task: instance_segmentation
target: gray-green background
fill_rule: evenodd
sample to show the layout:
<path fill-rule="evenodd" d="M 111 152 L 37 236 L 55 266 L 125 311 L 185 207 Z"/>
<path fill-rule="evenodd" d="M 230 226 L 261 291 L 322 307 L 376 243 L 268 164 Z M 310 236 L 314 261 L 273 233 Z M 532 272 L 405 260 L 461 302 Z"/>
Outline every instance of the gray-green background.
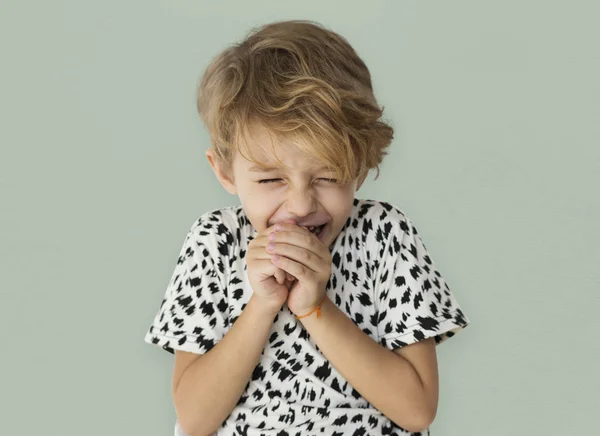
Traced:
<path fill-rule="evenodd" d="M 202 212 L 238 202 L 219 186 L 203 156 L 209 139 L 195 112 L 194 90 L 199 76 L 216 52 L 241 38 L 253 26 L 280 19 L 314 19 L 346 36 L 370 67 L 378 97 L 397 133 L 379 180 L 370 179 L 358 196 L 389 201 L 402 208 L 418 227 L 433 258 L 473 324 L 438 349 L 441 381 L 439 411 L 431 433 L 438 436 L 561 435 L 593 432 L 598 411 L 599 309 L 600 63 L 597 3 L 528 1 L 331 2 L 323 1 L 41 1 L 2 1 L 0 8 L 0 346 L 0 435 L 171 435 L 175 419 L 170 390 L 173 356 L 142 341 L 159 305 L 188 228 Z"/>

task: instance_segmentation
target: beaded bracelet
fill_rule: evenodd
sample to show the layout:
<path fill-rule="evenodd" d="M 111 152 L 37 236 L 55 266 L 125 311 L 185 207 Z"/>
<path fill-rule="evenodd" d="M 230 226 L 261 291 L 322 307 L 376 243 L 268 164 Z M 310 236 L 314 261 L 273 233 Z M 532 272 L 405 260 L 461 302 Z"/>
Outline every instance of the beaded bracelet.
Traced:
<path fill-rule="evenodd" d="M 321 307 L 323 303 L 327 297 L 327 294 L 326 294 L 321 301 L 317 307 L 316 307 L 308 313 L 304 315 L 300 316 L 297 316 L 298 319 L 304 318 L 309 316 L 316 311 L 317 313 L 317 318 L 321 316 Z"/>

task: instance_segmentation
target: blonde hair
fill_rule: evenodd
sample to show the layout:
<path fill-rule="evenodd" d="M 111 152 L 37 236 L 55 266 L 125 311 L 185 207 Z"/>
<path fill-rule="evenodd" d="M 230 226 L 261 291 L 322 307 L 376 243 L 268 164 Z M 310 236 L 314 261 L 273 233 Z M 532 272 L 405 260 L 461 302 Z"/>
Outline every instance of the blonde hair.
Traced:
<path fill-rule="evenodd" d="M 253 158 L 250 150 L 245 154 L 242 140 L 254 123 L 260 124 L 277 137 L 294 140 L 302 151 L 322 162 L 343 181 L 367 175 L 370 169 L 376 168 L 378 177 L 380 164 L 393 137 L 393 128 L 381 120 L 383 108 L 379 107 L 374 96 L 369 70 L 346 39 L 316 23 L 308 21 L 286 21 L 273 23 L 251 31 L 242 42 L 228 48 L 212 60 L 198 86 L 197 105 L 200 116 L 208 129 L 215 154 L 227 167 L 231 164 L 233 152 L 238 151 L 249 160 L 264 165 Z"/>

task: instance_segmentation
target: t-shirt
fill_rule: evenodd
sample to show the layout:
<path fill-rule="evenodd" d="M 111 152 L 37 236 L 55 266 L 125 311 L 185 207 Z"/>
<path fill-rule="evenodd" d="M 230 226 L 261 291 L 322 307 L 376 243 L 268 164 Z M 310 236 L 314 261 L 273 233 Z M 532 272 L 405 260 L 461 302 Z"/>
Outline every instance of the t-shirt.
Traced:
<path fill-rule="evenodd" d="M 328 296 L 355 324 L 380 345 L 391 350 L 433 337 L 437 346 L 470 324 L 434 263 L 413 223 L 399 208 L 382 201 L 355 199 L 350 216 L 330 248 L 332 256 L 331 276 L 326 288 Z M 284 304 L 275 319 L 260 360 L 237 405 L 218 431 L 217 435 L 320 435 L 408 435 L 412 433 L 396 425 L 364 399 L 326 359 L 301 323 Z M 253 293 L 246 272 L 246 255 L 249 243 L 257 234 L 240 205 L 207 212 L 193 223 L 187 235 L 160 307 L 144 339 L 148 344 L 154 344 L 171 353 L 176 349 L 203 355 L 220 341 L 240 315 Z"/>

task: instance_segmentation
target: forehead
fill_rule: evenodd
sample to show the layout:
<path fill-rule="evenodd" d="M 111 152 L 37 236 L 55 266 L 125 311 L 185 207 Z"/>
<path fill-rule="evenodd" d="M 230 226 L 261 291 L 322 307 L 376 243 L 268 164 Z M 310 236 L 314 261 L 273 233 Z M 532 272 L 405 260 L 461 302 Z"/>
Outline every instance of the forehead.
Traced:
<path fill-rule="evenodd" d="M 262 172 L 277 169 L 287 169 L 309 171 L 316 171 L 327 170 L 328 166 L 324 162 L 304 151 L 300 145 L 297 139 L 291 136 L 287 137 L 279 137 L 261 126 L 256 126 L 251 129 L 240 139 L 240 152 L 238 152 L 236 157 L 244 168 L 251 172 Z"/>

